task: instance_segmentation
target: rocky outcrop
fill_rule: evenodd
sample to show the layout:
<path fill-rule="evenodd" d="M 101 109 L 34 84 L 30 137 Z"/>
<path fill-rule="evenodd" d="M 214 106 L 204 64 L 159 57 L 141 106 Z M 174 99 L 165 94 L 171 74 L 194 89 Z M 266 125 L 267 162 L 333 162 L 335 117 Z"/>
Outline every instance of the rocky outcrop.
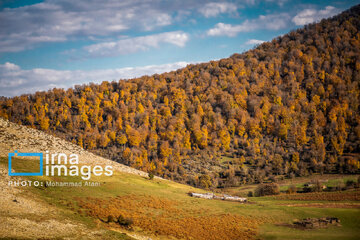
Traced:
<path fill-rule="evenodd" d="M 135 169 L 113 161 L 101 157 L 87 151 L 76 145 L 59 138 L 35 129 L 13 123 L 1 118 L 0 119 L 0 157 L 7 157 L 9 152 L 14 152 L 14 150 L 18 150 L 18 152 L 44 152 L 47 150 L 51 153 L 78 154 L 79 156 L 80 164 L 84 164 L 93 166 L 97 165 L 101 165 L 103 166 L 108 165 L 112 166 L 115 171 L 139 175 L 144 177 L 148 177 L 148 173 Z"/>
<path fill-rule="evenodd" d="M 243 202 L 247 202 L 247 198 L 243 198 L 235 196 L 227 195 L 226 194 L 222 195 L 216 195 L 213 193 L 207 193 L 203 194 L 201 193 L 197 193 L 191 192 L 193 193 L 189 193 L 190 196 L 198 198 L 209 199 L 214 199 L 230 201 Z"/>
<path fill-rule="evenodd" d="M 295 220 L 293 224 L 297 227 L 306 229 L 325 228 L 331 225 L 339 226 L 340 224 L 340 219 L 339 219 L 335 217 L 326 217 L 322 218 L 308 218 L 301 220 Z"/>

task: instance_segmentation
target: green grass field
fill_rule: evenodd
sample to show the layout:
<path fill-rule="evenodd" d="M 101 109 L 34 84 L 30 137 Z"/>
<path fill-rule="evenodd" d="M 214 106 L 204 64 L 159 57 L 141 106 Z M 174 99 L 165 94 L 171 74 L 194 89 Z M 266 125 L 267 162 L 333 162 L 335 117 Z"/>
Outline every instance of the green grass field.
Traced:
<path fill-rule="evenodd" d="M 317 180 L 327 187 L 335 187 L 339 185 L 345 185 L 347 180 L 351 180 L 357 183 L 359 175 L 353 175 L 331 174 L 325 174 L 323 175 L 317 174 L 311 176 L 305 177 L 298 177 L 293 179 L 289 179 L 279 180 L 277 183 L 279 184 L 281 192 L 286 192 L 290 185 L 294 185 L 298 188 L 304 187 L 304 184 L 314 182 Z M 233 187 L 227 188 L 223 190 L 229 194 L 241 195 L 246 197 L 249 191 L 255 191 L 257 184 L 246 184 L 248 185 L 243 185 L 239 187 Z"/>
<path fill-rule="evenodd" d="M 249 199 L 251 203 L 245 204 L 216 200 L 197 199 L 190 197 L 187 193 L 192 191 L 201 192 L 205 191 L 169 181 L 156 179 L 151 180 L 135 175 L 115 172 L 113 176 L 92 177 L 91 181 L 101 182 L 101 187 L 34 187 L 26 189 L 39 196 L 50 204 L 62 209 L 64 216 L 71 218 L 93 228 L 96 224 L 100 224 L 102 228 L 109 229 L 109 234 L 118 239 L 127 239 L 124 235 L 119 234 L 115 232 L 132 232 L 160 239 L 178 238 L 189 239 L 206 239 L 207 236 L 211 236 L 215 239 L 220 239 L 221 233 L 225 236 L 236 236 L 235 230 L 243 232 L 244 238 L 265 239 L 358 239 L 360 235 L 360 211 L 359 206 L 351 208 L 343 208 L 341 204 L 358 204 L 360 201 L 339 201 L 329 207 L 297 206 L 295 204 L 312 204 L 316 203 L 327 204 L 334 203 L 330 201 L 317 201 L 281 200 L 274 197 L 254 197 Z M 291 224 L 294 219 L 301 219 L 311 217 L 328 217 L 338 217 L 341 221 L 341 226 L 334 226 L 324 229 L 302 230 L 281 225 L 285 224 Z M 99 222 L 100 216 L 106 216 L 113 213 L 125 215 L 125 217 L 131 217 L 134 221 L 132 230 L 112 223 Z M 64 182 L 68 181 L 81 182 L 80 177 L 47 177 L 28 177 L 27 179 L 43 181 L 59 181 Z M 185 223 L 193 221 L 198 222 L 198 228 L 205 228 L 204 232 L 190 233 L 193 229 Z M 343 176 L 338 175 L 327 182 L 334 185 L 338 181 L 344 181 Z M 236 189 L 236 191 L 247 191 L 256 187 L 252 185 Z M 24 162 L 18 161 L 13 168 L 20 169 L 24 166 Z M 7 159 L 2 158 L 0 163 L 7 166 Z M 213 231 L 212 235 L 207 235 L 206 231 Z M 308 181 L 309 177 L 303 181 Z M 304 184 L 300 182 L 296 184 Z"/>

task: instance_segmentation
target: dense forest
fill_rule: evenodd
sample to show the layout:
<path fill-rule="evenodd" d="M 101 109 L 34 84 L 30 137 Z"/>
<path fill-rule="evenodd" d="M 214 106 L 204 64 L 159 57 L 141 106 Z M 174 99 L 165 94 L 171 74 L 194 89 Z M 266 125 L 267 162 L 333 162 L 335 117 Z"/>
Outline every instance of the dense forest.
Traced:
<path fill-rule="evenodd" d="M 48 132 L 73 142 L 91 151 L 127 165 L 171 179 L 204 188 L 234 186 L 246 183 L 275 180 L 279 177 L 305 176 L 315 173 L 355 173 L 360 171 L 360 116 L 359 112 L 360 60 L 360 4 L 333 18 L 309 25 L 262 44 L 242 54 L 235 54 L 228 58 L 190 66 L 173 72 L 133 79 L 78 86 L 66 90 L 58 89 L 10 98 L 0 98 L 0 116 L 9 120 Z"/>

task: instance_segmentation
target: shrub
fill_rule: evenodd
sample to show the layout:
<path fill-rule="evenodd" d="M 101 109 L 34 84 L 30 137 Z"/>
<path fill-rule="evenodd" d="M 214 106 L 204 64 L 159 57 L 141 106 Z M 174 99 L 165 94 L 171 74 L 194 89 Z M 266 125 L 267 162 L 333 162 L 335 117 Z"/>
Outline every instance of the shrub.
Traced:
<path fill-rule="evenodd" d="M 150 172 L 148 175 L 148 176 L 151 181 L 154 177 L 154 174 Z"/>
<path fill-rule="evenodd" d="M 133 220 L 130 218 L 125 218 L 124 216 L 120 215 L 118 218 L 117 223 L 122 226 L 127 227 L 131 226 L 133 224 Z"/>
<path fill-rule="evenodd" d="M 277 182 L 277 180 L 275 176 L 273 175 L 272 174 L 269 178 L 270 181 L 273 182 Z"/>
<path fill-rule="evenodd" d="M 337 191 L 337 187 L 335 186 L 329 186 L 323 191 L 329 192 L 333 192 Z"/>
<path fill-rule="evenodd" d="M 308 186 L 304 186 L 303 188 L 303 192 L 306 193 L 313 192 L 314 188 Z"/>
<path fill-rule="evenodd" d="M 294 185 L 290 185 L 287 190 L 288 195 L 289 194 L 296 193 L 297 191 L 297 187 Z"/>
<path fill-rule="evenodd" d="M 211 177 L 209 175 L 205 174 L 204 174 L 200 176 L 199 179 L 199 187 L 205 189 L 210 189 L 208 188 L 212 186 Z"/>
<path fill-rule="evenodd" d="M 110 223 L 111 222 L 115 222 L 115 220 L 114 216 L 110 215 L 109 214 L 107 222 Z"/>
<path fill-rule="evenodd" d="M 346 188 L 349 189 L 354 188 L 356 186 L 356 182 L 352 180 L 347 180 L 346 183 Z"/>
<path fill-rule="evenodd" d="M 342 191 L 344 188 L 344 184 L 342 183 L 337 183 L 336 186 L 336 191 Z"/>
<path fill-rule="evenodd" d="M 317 180 L 314 186 L 313 191 L 316 192 L 321 192 L 323 189 L 323 184 L 321 184 L 319 180 Z"/>
<path fill-rule="evenodd" d="M 249 191 L 248 193 L 248 197 L 253 197 L 253 191 Z"/>
<path fill-rule="evenodd" d="M 280 194 L 280 189 L 278 184 L 274 183 L 271 183 L 267 184 L 262 184 L 257 187 L 255 191 L 255 196 L 261 196 L 272 195 L 276 195 Z"/>

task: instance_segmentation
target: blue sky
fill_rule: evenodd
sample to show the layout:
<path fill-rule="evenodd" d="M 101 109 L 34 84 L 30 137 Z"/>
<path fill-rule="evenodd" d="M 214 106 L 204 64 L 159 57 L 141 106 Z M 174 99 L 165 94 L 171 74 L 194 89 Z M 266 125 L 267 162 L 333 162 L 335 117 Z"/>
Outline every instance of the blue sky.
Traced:
<path fill-rule="evenodd" d="M 107 1 L 89 0 L 64 0 L 26 1 L 2 0 L 0 6 L 0 96 L 13 96 L 57 87 L 67 88 L 77 84 L 115 80 L 168 71 L 183 67 L 190 63 L 203 62 L 227 57 L 234 53 L 241 53 L 264 41 L 268 41 L 293 29 L 301 27 L 305 24 L 318 21 L 323 18 L 331 17 L 352 6 L 360 3 L 360 1 L 305 1 L 277 0 L 212 1 L 200 0 L 163 1 L 111 0 Z"/>

